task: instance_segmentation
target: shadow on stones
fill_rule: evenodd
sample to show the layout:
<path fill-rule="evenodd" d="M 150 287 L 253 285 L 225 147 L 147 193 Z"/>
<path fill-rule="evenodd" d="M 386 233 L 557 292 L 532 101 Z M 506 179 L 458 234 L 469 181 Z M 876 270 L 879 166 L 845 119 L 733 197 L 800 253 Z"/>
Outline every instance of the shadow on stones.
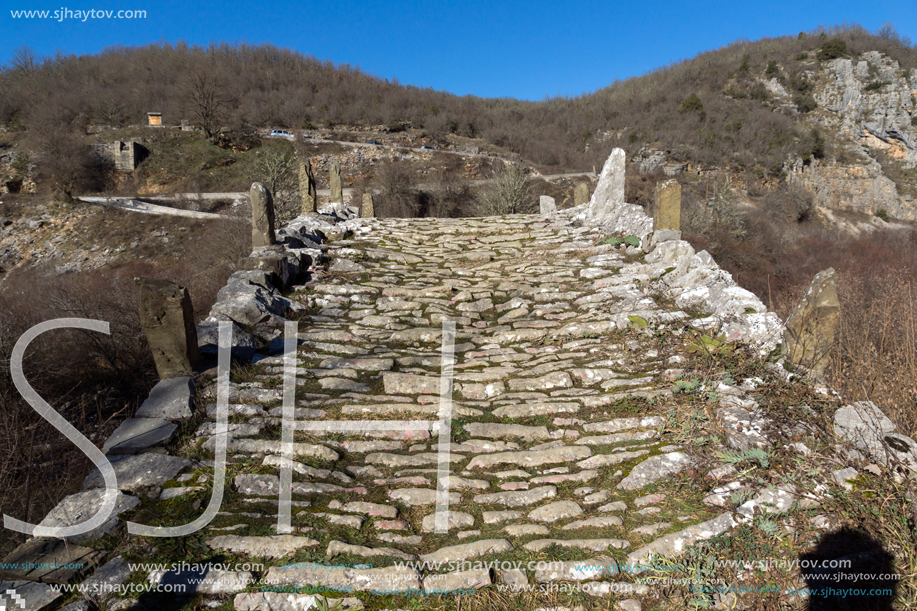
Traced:
<path fill-rule="evenodd" d="M 204 597 L 217 598 L 222 596 L 215 594 L 205 594 L 202 590 L 208 589 L 204 584 L 226 578 L 224 573 L 211 571 L 209 564 L 214 563 L 223 563 L 229 561 L 222 555 L 193 566 L 188 562 L 176 562 L 177 570 L 170 570 L 164 574 L 157 583 L 162 587 L 161 591 L 147 591 L 140 595 L 131 611 L 178 611 L 182 609 L 195 608 L 202 608 Z"/>
<path fill-rule="evenodd" d="M 889 576 L 895 572 L 894 557 L 880 543 L 865 533 L 851 528 L 845 528 L 839 531 L 825 535 L 814 550 L 800 556 L 800 567 L 809 592 L 809 611 L 891 611 L 899 581 Z"/>

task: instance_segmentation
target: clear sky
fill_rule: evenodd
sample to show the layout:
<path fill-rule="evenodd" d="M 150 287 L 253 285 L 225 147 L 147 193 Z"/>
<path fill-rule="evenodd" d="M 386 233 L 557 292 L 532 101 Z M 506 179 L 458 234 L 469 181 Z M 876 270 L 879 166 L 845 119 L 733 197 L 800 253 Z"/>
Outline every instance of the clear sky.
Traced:
<path fill-rule="evenodd" d="M 39 55 L 95 53 L 109 46 L 185 41 L 202 47 L 212 42 L 270 43 L 322 59 L 355 66 L 367 73 L 408 84 L 456 93 L 537 100 L 556 95 L 575 96 L 743 38 L 751 40 L 808 31 L 820 25 L 858 23 L 872 32 L 890 20 L 900 34 L 917 42 L 917 0 L 766 0 L 759 2 L 648 1 L 552 2 L 541 0 L 442 0 L 435 2 L 397 0 L 265 2 L 230 0 L 220 4 L 170 0 L 57 0 L 5 0 L 0 20 L 0 61 L 7 63 L 18 46 L 28 45 Z M 76 11 L 146 11 L 146 18 L 121 19 L 77 16 Z M 13 11 L 50 11 L 51 18 L 13 18 Z"/>

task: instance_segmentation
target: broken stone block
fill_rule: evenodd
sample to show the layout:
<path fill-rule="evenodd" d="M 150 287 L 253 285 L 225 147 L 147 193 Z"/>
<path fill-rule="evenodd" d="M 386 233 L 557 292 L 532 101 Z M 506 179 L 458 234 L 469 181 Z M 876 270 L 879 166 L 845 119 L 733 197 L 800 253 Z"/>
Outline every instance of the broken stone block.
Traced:
<path fill-rule="evenodd" d="M 375 215 L 374 210 L 374 204 L 373 195 L 368 193 L 364 193 L 362 197 L 362 205 L 361 212 L 360 216 L 364 218 L 374 218 Z"/>
<path fill-rule="evenodd" d="M 275 586 L 298 585 L 307 584 L 329 588 L 349 588 L 342 591 L 358 591 L 387 589 L 392 590 L 421 589 L 420 573 L 415 569 L 407 567 L 392 567 L 361 569 L 357 568 L 334 568 L 318 571 L 312 568 L 287 568 L 274 566 L 268 569 L 264 581 Z"/>
<path fill-rule="evenodd" d="M 265 272 L 268 276 L 269 282 L 274 286 L 264 287 L 270 290 L 277 288 L 281 290 L 287 288 L 292 278 L 289 261 L 283 254 L 266 252 L 263 251 L 254 253 L 250 256 L 239 260 L 239 266 L 241 270 L 256 271 L 260 271 Z"/>
<path fill-rule="evenodd" d="M 235 596 L 233 604 L 234 611 L 302 611 L 312 609 L 332 608 L 338 611 L 355 611 L 365 608 L 359 599 L 354 597 L 338 598 L 326 598 L 319 594 L 297 594 L 267 591 L 263 592 L 240 593 Z"/>
<path fill-rule="evenodd" d="M 251 360 L 259 346 L 258 341 L 241 326 L 227 317 L 221 317 L 231 323 L 232 335 L 230 346 L 232 358 L 242 360 L 247 362 Z M 216 357 L 218 353 L 219 339 L 219 329 L 220 317 L 209 317 L 196 327 L 200 354 L 209 357 Z"/>
<path fill-rule="evenodd" d="M 627 555 L 626 564 L 631 566 L 631 573 L 640 573 L 651 567 L 647 563 L 650 558 L 660 556 L 667 558 L 673 558 L 681 555 L 687 547 L 699 541 L 711 538 L 721 534 L 733 528 L 737 524 L 731 514 L 727 512 L 717 517 L 689 527 L 681 531 L 666 535 Z M 652 565 L 658 567 L 658 561 Z"/>
<path fill-rule="evenodd" d="M 52 608 L 53 604 L 63 595 L 48 584 L 24 581 L 0 581 L 0 608 L 12 610 L 45 611 Z"/>
<path fill-rule="evenodd" d="M 675 180 L 667 180 L 656 185 L 654 193 L 655 212 L 654 217 L 654 228 L 656 231 L 663 230 L 680 230 L 681 194 L 681 185 Z"/>
<path fill-rule="evenodd" d="M 485 569 L 475 569 L 464 571 L 460 571 L 444 574 L 436 574 L 426 575 L 423 579 L 423 585 L 425 590 L 436 593 L 451 592 L 458 590 L 475 589 L 486 587 L 492 584 L 491 569 L 483 568 Z"/>
<path fill-rule="evenodd" d="M 131 573 L 128 563 L 120 556 L 114 558 L 97 569 L 90 578 L 83 582 L 83 587 L 87 593 L 103 598 L 113 593 L 116 587 L 126 582 Z"/>
<path fill-rule="evenodd" d="M 152 351 L 158 375 L 161 380 L 192 375 L 194 366 L 198 363 L 198 346 L 190 294 L 186 289 L 168 281 L 145 277 L 135 278 L 140 298 L 140 316 L 141 324 Z"/>
<path fill-rule="evenodd" d="M 589 199 L 589 187 L 587 182 L 582 182 L 577 184 L 574 190 L 574 206 L 577 206 L 588 203 Z"/>
<path fill-rule="evenodd" d="M 317 204 L 318 200 L 315 179 L 312 169 L 310 158 L 300 158 L 298 163 L 299 175 L 299 186 L 301 202 L 301 215 L 309 215 L 317 213 Z"/>
<path fill-rule="evenodd" d="M 329 181 L 331 196 L 330 202 L 334 203 L 343 203 L 343 197 L 341 171 L 340 161 L 336 157 L 331 160 Z"/>
<path fill-rule="evenodd" d="M 474 517 L 470 514 L 464 512 L 448 511 L 447 520 L 447 530 L 459 529 L 474 526 Z M 433 532 L 435 528 L 436 513 L 424 517 L 422 521 L 422 528 L 424 532 Z"/>
<path fill-rule="evenodd" d="M 674 452 L 670 453 L 654 456 L 642 462 L 633 468 L 628 476 L 623 479 L 616 487 L 620 489 L 635 490 L 654 482 L 662 478 L 677 474 L 694 465 L 695 461 L 689 456 L 681 452 Z"/>
<path fill-rule="evenodd" d="M 588 218 L 592 219 L 602 217 L 610 213 L 614 206 L 624 202 L 625 170 L 625 150 L 616 147 L 612 152 L 604 165 L 595 191 L 589 204 Z"/>
<path fill-rule="evenodd" d="M 556 211 L 556 205 L 554 197 L 543 195 L 539 197 L 540 209 L 540 213 L 544 215 L 552 213 Z"/>
<path fill-rule="evenodd" d="M 178 428 L 176 424 L 162 418 L 138 418 L 124 421 L 112 434 L 106 441 L 103 447 L 103 454 L 136 454 L 142 450 L 163 444 L 170 440 Z"/>
<path fill-rule="evenodd" d="M 50 528 L 75 526 L 86 521 L 96 514 L 103 501 L 106 490 L 102 488 L 98 488 L 71 495 L 63 499 L 55 508 L 50 511 L 38 526 Z M 96 529 L 84 534 L 66 538 L 73 542 L 92 541 L 112 532 L 119 526 L 121 521 L 118 515 L 135 507 L 140 503 L 138 498 L 118 492 L 115 507 L 108 520 Z"/>
<path fill-rule="evenodd" d="M 253 536 L 222 535 L 206 540 L 207 545 L 214 549 L 225 550 L 237 554 L 243 554 L 251 557 L 278 558 L 291 554 L 302 548 L 318 546 L 318 542 L 306 537 L 290 535 Z"/>
<path fill-rule="evenodd" d="M 157 570 L 150 573 L 147 579 L 149 583 L 155 585 L 172 586 L 175 590 L 190 594 L 226 594 L 238 592 L 246 589 L 253 580 L 252 572 L 241 571 L 237 572 L 203 566 L 181 570 Z"/>
<path fill-rule="evenodd" d="M 833 267 L 816 274 L 802 301 L 787 320 L 783 341 L 783 352 L 790 363 L 806 368 L 817 379 L 822 378 L 834 340 L 835 330 L 839 320 L 840 308 L 836 289 L 837 275 Z"/>
<path fill-rule="evenodd" d="M 252 248 L 256 249 L 276 244 L 275 227 L 275 215 L 272 195 L 263 184 L 257 182 L 252 184 L 250 191 L 250 196 L 252 211 Z"/>

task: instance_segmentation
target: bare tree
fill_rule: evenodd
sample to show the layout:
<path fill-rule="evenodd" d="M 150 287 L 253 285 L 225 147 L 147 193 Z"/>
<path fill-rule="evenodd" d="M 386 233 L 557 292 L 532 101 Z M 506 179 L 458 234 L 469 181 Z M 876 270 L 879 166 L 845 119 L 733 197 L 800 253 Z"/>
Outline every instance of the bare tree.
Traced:
<path fill-rule="evenodd" d="M 284 150 L 263 150 L 257 152 L 257 158 L 254 164 L 253 181 L 262 183 L 270 192 L 273 198 L 278 222 L 282 224 L 298 215 L 298 207 L 296 203 L 296 197 L 298 186 L 298 181 L 294 166 L 295 158 L 291 153 Z"/>
<path fill-rule="evenodd" d="M 202 128 L 208 138 L 212 138 L 219 130 L 226 113 L 228 102 L 223 95 L 215 76 L 204 69 L 196 69 L 189 72 L 184 89 L 184 99 L 186 111 L 192 115 L 194 124 Z"/>
<path fill-rule="evenodd" d="M 402 162 L 390 161 L 381 165 L 376 176 L 376 181 L 380 191 L 380 201 L 376 209 L 376 215 L 380 217 L 393 218 L 414 218 L 419 216 L 421 211 L 421 205 L 416 184 L 416 176 L 408 165 Z"/>
<path fill-rule="evenodd" d="M 40 65 L 40 60 L 29 46 L 22 45 L 16 48 L 9 63 L 10 67 L 15 71 L 24 74 L 28 76 L 33 74 Z"/>

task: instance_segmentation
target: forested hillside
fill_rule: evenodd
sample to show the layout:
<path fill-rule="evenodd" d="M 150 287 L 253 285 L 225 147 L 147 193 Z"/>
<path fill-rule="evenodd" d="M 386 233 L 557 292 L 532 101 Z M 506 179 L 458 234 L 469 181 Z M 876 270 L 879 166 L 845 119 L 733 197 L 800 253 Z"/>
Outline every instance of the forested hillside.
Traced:
<path fill-rule="evenodd" d="M 167 123 L 190 119 L 207 129 L 261 127 L 304 128 L 343 124 L 392 125 L 405 121 L 435 136 L 450 133 L 479 137 L 517 152 L 532 163 L 576 169 L 600 166 L 613 146 L 622 146 L 630 157 L 648 144 L 670 151 L 674 158 L 709 165 L 729 164 L 777 176 L 788 157 L 831 153 L 830 142 L 800 124 L 799 118 L 817 107 L 807 75 L 818 70 L 821 62 L 874 50 L 886 54 L 906 70 L 917 67 L 917 51 L 889 27 L 873 35 L 857 25 L 752 42 L 741 41 L 580 96 L 533 102 L 454 95 L 378 79 L 348 65 L 339 65 L 269 45 L 221 44 L 205 48 L 164 44 L 135 48 L 111 48 L 95 56 L 38 58 L 24 47 L 0 74 L 0 124 L 12 130 L 30 130 L 38 137 L 85 129 L 90 124 L 115 126 L 141 123 L 150 111 L 162 112 Z M 762 80 L 776 77 L 793 97 L 793 104 L 778 104 Z"/>

